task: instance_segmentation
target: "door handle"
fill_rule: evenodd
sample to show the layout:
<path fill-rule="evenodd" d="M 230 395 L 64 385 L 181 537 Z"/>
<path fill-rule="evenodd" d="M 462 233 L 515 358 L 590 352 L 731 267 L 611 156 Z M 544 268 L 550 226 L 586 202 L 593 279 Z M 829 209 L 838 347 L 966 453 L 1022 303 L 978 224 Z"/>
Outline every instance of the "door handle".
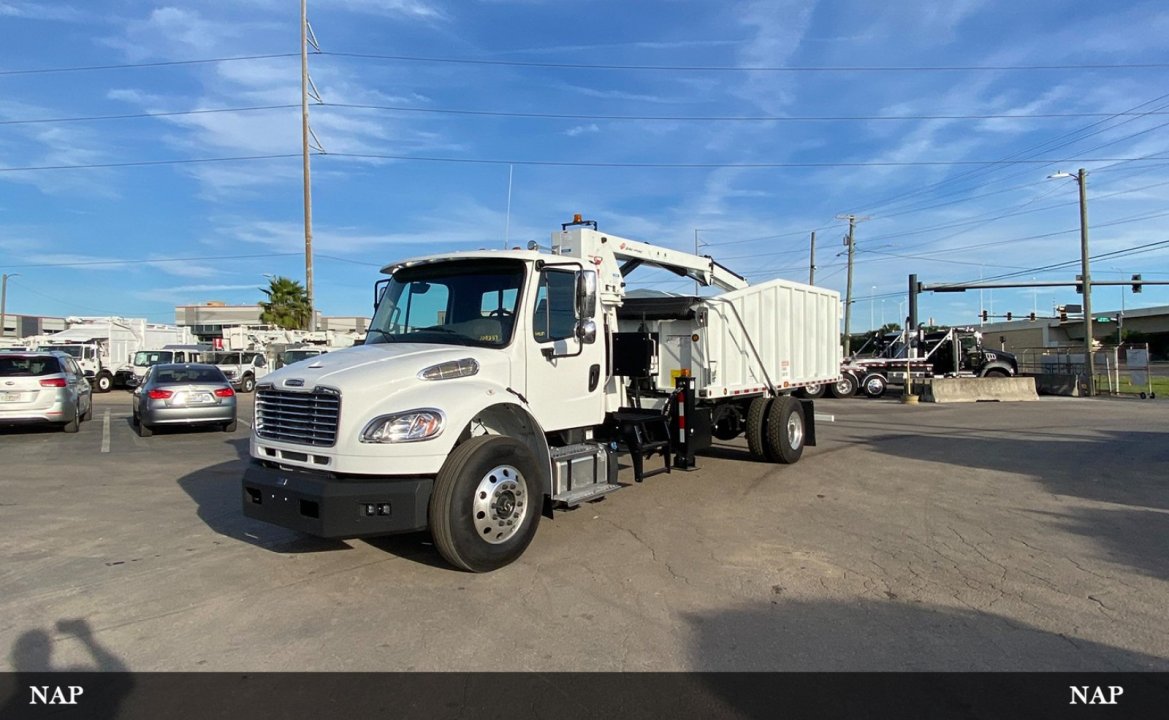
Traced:
<path fill-rule="evenodd" d="M 589 383 L 588 390 L 590 393 L 596 390 L 599 383 L 600 375 L 600 364 L 592 364 L 589 369 Z"/>

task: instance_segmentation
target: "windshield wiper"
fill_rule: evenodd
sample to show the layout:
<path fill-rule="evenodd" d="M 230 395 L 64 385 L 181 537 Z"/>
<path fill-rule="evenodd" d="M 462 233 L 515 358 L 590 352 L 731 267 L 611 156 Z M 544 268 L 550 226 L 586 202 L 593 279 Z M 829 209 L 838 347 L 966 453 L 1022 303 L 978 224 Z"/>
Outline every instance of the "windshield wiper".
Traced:
<path fill-rule="evenodd" d="M 392 342 L 396 342 L 395 336 L 382 328 L 367 328 L 367 341 L 370 333 L 376 333 L 385 338 L 385 342 L 389 343 Z"/>

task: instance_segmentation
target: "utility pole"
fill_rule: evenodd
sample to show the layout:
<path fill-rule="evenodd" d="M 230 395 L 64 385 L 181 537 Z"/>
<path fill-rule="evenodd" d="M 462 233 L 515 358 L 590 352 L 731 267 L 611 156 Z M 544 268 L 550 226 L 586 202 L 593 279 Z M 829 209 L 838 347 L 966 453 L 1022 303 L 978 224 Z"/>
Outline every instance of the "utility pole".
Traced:
<path fill-rule="evenodd" d="M 18 276 L 19 273 L 3 274 L 0 278 L 0 338 L 7 336 L 6 325 L 6 299 L 7 283 L 9 278 Z"/>
<path fill-rule="evenodd" d="M 847 271 L 846 298 L 844 312 L 844 344 L 843 351 L 844 357 L 849 357 L 851 349 L 851 341 L 850 336 L 851 324 L 852 291 L 855 248 L 855 227 L 857 222 L 867 220 L 868 217 L 859 218 L 854 215 L 850 214 L 846 216 L 837 215 L 837 219 L 847 219 L 849 223 L 849 229 L 845 241 L 847 248 Z"/>
<path fill-rule="evenodd" d="M 697 257 L 699 253 L 699 229 L 695 228 L 694 233 L 694 253 Z M 694 293 L 697 297 L 700 288 L 699 281 L 695 278 L 694 285 Z"/>
<path fill-rule="evenodd" d="M 1082 299 L 1084 318 L 1084 328 L 1085 338 L 1084 342 L 1087 377 L 1087 395 L 1092 398 L 1096 394 L 1094 372 L 1094 366 L 1092 354 L 1093 348 L 1093 322 L 1091 300 L 1091 284 L 1089 262 L 1089 249 L 1087 207 L 1086 200 L 1086 169 L 1080 168 L 1076 176 L 1079 192 L 1081 249 L 1082 283 L 1083 292 Z"/>
<path fill-rule="evenodd" d="M 316 330 L 316 324 L 313 279 L 311 186 L 310 157 L 309 93 L 310 82 L 308 67 L 308 49 L 310 32 L 307 15 L 307 0 L 301 0 L 301 39 L 302 142 L 304 217 L 305 261 L 306 291 L 309 311 L 308 328 L 311 332 Z"/>
<path fill-rule="evenodd" d="M 815 281 L 815 272 L 816 268 L 815 261 L 815 251 L 816 231 L 811 231 L 810 250 L 809 280 L 808 285 L 814 285 Z"/>

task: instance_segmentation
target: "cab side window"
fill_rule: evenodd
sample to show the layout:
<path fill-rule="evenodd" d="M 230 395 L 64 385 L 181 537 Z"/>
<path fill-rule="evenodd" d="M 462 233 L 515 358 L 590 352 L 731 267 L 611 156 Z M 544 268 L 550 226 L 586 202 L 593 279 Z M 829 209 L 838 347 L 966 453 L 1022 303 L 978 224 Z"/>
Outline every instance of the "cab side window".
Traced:
<path fill-rule="evenodd" d="M 575 320 L 575 273 L 571 271 L 549 269 L 542 272 L 537 292 L 533 321 L 533 333 L 535 341 L 544 342 L 565 339 L 574 336 Z"/>

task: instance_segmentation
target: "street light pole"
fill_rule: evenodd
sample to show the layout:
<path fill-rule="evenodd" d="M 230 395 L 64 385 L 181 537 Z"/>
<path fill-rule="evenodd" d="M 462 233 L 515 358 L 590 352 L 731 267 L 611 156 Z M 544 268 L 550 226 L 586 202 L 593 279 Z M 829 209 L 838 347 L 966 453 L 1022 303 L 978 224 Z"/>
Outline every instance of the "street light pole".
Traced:
<path fill-rule="evenodd" d="M 3 274 L 0 278 L 0 338 L 7 336 L 6 323 L 6 299 L 7 283 L 9 278 L 18 276 L 19 273 Z"/>
<path fill-rule="evenodd" d="M 1089 259 L 1088 225 L 1086 195 L 1086 169 L 1080 168 L 1076 177 L 1079 191 L 1081 254 L 1084 323 L 1086 364 L 1087 371 L 1088 397 L 1096 395 L 1093 356 L 1093 321 L 1091 299 L 1091 285 Z"/>

